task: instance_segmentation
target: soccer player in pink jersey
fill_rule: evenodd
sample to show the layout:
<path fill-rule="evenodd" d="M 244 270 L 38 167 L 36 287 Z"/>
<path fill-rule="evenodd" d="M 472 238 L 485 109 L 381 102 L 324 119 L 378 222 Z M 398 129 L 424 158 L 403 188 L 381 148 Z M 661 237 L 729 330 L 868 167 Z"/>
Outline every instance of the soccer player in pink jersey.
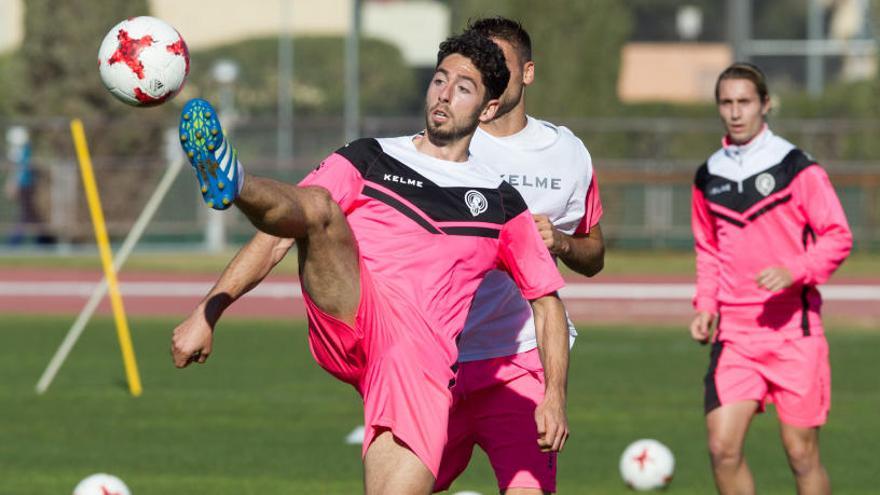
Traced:
<path fill-rule="evenodd" d="M 754 482 L 743 453 L 744 440 L 752 418 L 770 402 L 774 403 L 779 418 L 782 442 L 800 494 L 830 494 L 830 482 L 819 456 L 819 429 L 826 421 L 830 406 L 830 371 L 827 345 L 820 316 L 821 298 L 816 286 L 825 282 L 849 254 L 853 240 L 844 212 L 824 169 L 809 155 L 770 131 L 765 121 L 770 105 L 765 77 L 755 65 L 738 62 L 721 73 L 716 84 L 716 103 L 726 131 L 721 147 L 697 170 L 693 191 L 692 218 L 697 262 L 696 314 L 689 328 L 692 338 L 702 343 L 712 341 L 711 359 L 705 381 L 705 409 L 710 456 L 717 488 L 721 494 L 755 494 Z"/>
<path fill-rule="evenodd" d="M 214 110 L 202 99 L 186 103 L 181 118 L 181 142 L 196 170 L 206 202 L 220 210 L 234 203 L 261 232 L 233 260 L 221 279 L 191 316 L 173 331 L 172 354 L 176 366 L 205 362 L 212 349 L 213 326 L 225 308 L 265 276 L 295 241 L 298 247 L 301 284 L 309 319 L 309 346 L 316 361 L 335 377 L 354 386 L 363 397 L 366 430 L 363 449 L 366 493 L 384 494 L 430 494 L 436 478 L 446 437 L 457 339 L 480 281 L 497 266 L 509 273 L 535 313 L 549 389 L 538 418 L 546 425 L 539 446 L 550 451 L 560 451 L 568 435 L 565 407 L 568 353 L 568 337 L 564 309 L 555 292 L 564 284 L 520 194 L 467 152 L 476 126 L 493 117 L 509 77 L 502 51 L 488 39 L 470 32 L 441 43 L 437 66 L 426 95 L 426 133 L 398 138 L 357 140 L 333 153 L 296 187 L 244 173 L 233 149 L 221 132 Z"/>
<path fill-rule="evenodd" d="M 495 270 L 480 285 L 459 342 L 459 360 L 449 425 L 449 435 L 435 490 L 446 490 L 465 469 L 477 444 L 486 452 L 495 473 L 500 491 L 509 495 L 552 493 L 556 491 L 556 453 L 541 449 L 536 440 L 546 425 L 536 421 L 536 413 L 552 388 L 548 388 L 539 353 L 540 346 L 531 309 L 511 278 L 504 272 Z M 549 249 L 572 269 L 590 277 L 602 269 L 604 258 L 604 245 L 599 224 L 602 210 L 590 156 L 583 143 L 566 128 L 536 119 L 526 114 L 525 90 L 534 80 L 535 65 L 532 59 L 530 36 L 519 23 L 506 18 L 495 17 L 476 20 L 468 28 L 490 38 L 503 49 L 511 77 L 494 119 L 480 125 L 471 143 L 471 151 L 520 192 L 531 210 Z M 570 324 L 571 342 L 577 334 Z"/>

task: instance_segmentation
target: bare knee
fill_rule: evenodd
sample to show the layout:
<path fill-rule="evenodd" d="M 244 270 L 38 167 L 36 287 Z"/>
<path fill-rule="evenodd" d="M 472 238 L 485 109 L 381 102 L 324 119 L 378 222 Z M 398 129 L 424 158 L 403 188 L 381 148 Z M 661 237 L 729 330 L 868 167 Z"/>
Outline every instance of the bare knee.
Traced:
<path fill-rule="evenodd" d="M 317 229 L 324 229 L 336 219 L 344 217 L 341 210 L 328 190 L 322 187 L 316 186 L 301 187 L 302 197 L 302 201 L 303 217 L 308 230 Z"/>
<path fill-rule="evenodd" d="M 814 469 L 820 466 L 818 445 L 814 442 L 804 441 L 790 441 L 785 444 L 786 452 L 790 466 L 795 475 L 800 476 L 808 474 Z"/>
<path fill-rule="evenodd" d="M 783 443 L 790 466 L 795 475 L 799 476 L 808 474 L 813 470 L 821 467 L 819 449 L 819 433 L 818 428 L 799 428 L 784 424 L 781 424 L 781 430 Z"/>
<path fill-rule="evenodd" d="M 709 452 L 712 464 L 717 467 L 727 467 L 736 466 L 743 461 L 743 451 L 741 446 L 736 442 L 723 438 L 710 436 L 708 443 Z"/>

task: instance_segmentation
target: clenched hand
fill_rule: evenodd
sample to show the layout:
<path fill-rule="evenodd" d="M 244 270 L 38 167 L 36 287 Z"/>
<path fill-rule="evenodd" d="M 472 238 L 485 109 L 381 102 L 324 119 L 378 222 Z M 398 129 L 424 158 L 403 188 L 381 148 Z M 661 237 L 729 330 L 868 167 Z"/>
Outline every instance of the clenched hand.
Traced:
<path fill-rule="evenodd" d="M 206 320 L 204 308 L 200 306 L 183 322 L 174 329 L 172 339 L 171 352 L 174 365 L 179 368 L 183 368 L 194 362 L 199 363 L 204 363 L 212 352 L 213 326 Z"/>

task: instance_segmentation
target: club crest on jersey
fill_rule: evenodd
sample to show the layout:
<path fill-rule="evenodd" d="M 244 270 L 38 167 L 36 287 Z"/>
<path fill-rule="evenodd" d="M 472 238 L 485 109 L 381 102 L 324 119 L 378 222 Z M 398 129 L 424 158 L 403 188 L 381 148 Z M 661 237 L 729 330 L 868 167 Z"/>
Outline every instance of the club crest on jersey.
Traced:
<path fill-rule="evenodd" d="M 764 173 L 760 174 L 755 181 L 755 186 L 759 193 L 766 197 L 774 190 L 776 184 L 775 179 L 770 173 Z"/>
<path fill-rule="evenodd" d="M 477 190 L 468 190 L 465 194 L 465 202 L 471 213 L 475 217 L 486 211 L 488 206 L 488 202 L 485 196 Z"/>

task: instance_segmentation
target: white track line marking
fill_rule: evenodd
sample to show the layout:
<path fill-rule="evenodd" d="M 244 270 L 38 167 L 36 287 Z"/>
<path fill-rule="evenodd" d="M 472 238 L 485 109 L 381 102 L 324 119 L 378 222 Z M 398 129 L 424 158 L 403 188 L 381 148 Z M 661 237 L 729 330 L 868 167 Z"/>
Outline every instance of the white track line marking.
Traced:
<path fill-rule="evenodd" d="M 560 291 L 561 297 L 571 299 L 632 300 L 689 300 L 693 297 L 694 285 L 683 283 L 576 283 L 568 285 Z M 0 297 L 89 297 L 98 283 L 69 281 L 29 282 L 0 282 Z M 148 298 L 167 297 L 202 297 L 213 287 L 211 282 L 124 282 L 120 284 L 123 296 Z M 853 285 L 827 285 L 820 288 L 824 300 L 849 301 L 871 301 L 880 302 L 880 285 Z M 299 283 L 265 282 L 252 291 L 245 297 L 278 299 L 289 298 L 302 299 Z"/>

